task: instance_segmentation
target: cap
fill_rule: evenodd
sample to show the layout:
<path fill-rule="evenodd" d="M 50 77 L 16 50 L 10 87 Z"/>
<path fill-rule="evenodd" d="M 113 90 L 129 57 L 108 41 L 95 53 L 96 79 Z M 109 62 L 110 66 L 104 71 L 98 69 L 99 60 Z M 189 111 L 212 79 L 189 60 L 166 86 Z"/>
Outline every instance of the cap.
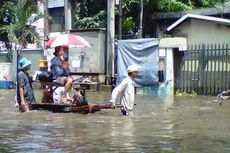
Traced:
<path fill-rule="evenodd" d="M 129 65 L 127 69 L 128 73 L 136 71 L 138 71 L 137 66 L 135 65 L 130 65 L 130 67 Z"/>

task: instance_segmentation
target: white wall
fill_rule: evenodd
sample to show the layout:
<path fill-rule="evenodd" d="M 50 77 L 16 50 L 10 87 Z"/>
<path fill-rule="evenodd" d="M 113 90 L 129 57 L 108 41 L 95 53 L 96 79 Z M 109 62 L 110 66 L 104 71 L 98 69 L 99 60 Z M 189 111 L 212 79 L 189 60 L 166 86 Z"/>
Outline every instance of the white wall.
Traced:
<path fill-rule="evenodd" d="M 191 21 L 186 21 L 186 22 L 180 25 L 173 31 L 172 32 L 172 36 L 175 37 L 183 37 L 187 38 L 188 44 L 188 45 L 201 44 L 230 44 L 230 26 L 216 23 L 218 22 L 214 22 L 199 20 L 189 20 Z"/>

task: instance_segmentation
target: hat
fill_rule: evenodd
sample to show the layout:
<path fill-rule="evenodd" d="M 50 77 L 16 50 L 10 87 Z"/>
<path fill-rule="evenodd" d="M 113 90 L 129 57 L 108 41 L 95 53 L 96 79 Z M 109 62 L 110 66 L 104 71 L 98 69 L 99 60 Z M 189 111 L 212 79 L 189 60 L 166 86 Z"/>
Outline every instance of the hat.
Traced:
<path fill-rule="evenodd" d="M 136 71 L 138 71 L 137 66 L 135 65 L 130 65 L 130 67 L 129 65 L 127 69 L 128 73 Z"/>
<path fill-rule="evenodd" d="M 26 58 L 22 58 L 19 62 L 19 68 L 22 69 L 31 64 L 31 61 Z"/>

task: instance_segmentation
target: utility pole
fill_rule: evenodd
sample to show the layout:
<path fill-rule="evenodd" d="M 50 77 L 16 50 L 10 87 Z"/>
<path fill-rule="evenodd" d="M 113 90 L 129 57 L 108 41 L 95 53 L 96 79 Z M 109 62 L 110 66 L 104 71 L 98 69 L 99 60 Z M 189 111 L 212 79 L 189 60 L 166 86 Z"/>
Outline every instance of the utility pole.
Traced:
<path fill-rule="evenodd" d="M 48 9 L 48 0 L 44 0 L 44 41 L 47 41 L 49 38 L 49 21 L 48 20 L 49 16 Z"/>
<path fill-rule="evenodd" d="M 114 10 L 115 12 L 115 0 L 107 0 L 107 40 L 107 52 L 106 57 L 107 55 L 106 64 L 106 75 L 110 77 L 112 81 L 112 77 L 114 76 L 114 43 L 115 27 L 115 15 Z"/>
<path fill-rule="evenodd" d="M 140 21 L 139 22 L 139 27 L 138 34 L 138 38 L 142 38 L 142 34 L 143 26 L 142 27 L 143 23 L 143 0 L 140 0 L 140 11 L 139 15 L 140 13 L 139 17 Z"/>
<path fill-rule="evenodd" d="M 118 30 L 119 34 L 119 38 L 117 39 L 121 40 L 122 38 L 122 12 L 123 14 L 122 9 L 122 0 L 119 0 L 119 32 Z"/>
<path fill-rule="evenodd" d="M 64 0 L 64 7 L 65 21 L 65 33 L 66 33 L 70 32 L 68 31 L 71 30 L 72 26 L 71 28 L 72 22 L 71 24 L 72 19 L 71 14 L 70 5 L 68 0 Z"/>

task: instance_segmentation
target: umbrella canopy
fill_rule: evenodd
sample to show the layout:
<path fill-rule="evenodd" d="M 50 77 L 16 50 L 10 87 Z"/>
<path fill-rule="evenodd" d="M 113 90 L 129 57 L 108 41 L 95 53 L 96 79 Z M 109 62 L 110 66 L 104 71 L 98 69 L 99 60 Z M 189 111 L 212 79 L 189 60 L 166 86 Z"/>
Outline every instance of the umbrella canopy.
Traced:
<path fill-rule="evenodd" d="M 75 35 L 69 34 L 62 34 L 60 35 L 59 35 L 50 39 L 51 40 L 47 41 L 46 46 L 48 48 L 56 47 L 57 46 L 61 46 L 66 47 L 73 46 L 83 48 L 87 47 L 91 47 L 90 45 L 83 37 Z"/>

